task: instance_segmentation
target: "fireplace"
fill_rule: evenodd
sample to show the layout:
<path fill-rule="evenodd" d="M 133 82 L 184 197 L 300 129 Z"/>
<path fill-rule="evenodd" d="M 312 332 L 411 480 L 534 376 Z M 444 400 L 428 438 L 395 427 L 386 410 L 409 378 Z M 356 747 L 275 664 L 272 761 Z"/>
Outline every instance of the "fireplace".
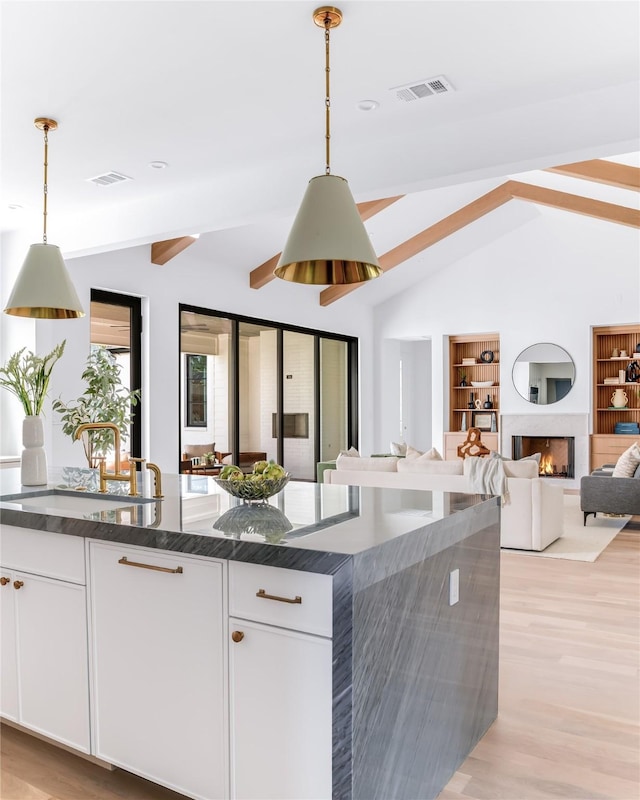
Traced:
<path fill-rule="evenodd" d="M 540 477 L 572 479 L 575 473 L 575 438 L 570 436 L 512 436 L 512 450 L 514 460 L 538 453 L 541 454 L 539 470 Z"/>

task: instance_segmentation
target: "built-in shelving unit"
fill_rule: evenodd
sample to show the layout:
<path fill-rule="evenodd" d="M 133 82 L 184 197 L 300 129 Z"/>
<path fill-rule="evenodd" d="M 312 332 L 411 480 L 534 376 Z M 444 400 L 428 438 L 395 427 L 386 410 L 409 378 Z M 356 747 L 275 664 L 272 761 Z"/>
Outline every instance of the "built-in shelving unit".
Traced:
<path fill-rule="evenodd" d="M 450 412 L 449 431 L 461 431 L 463 416 L 466 416 L 467 428 L 471 427 L 472 410 L 468 408 L 473 393 L 473 400 L 478 398 L 484 402 L 489 394 L 498 420 L 499 412 L 500 388 L 499 384 L 500 374 L 499 334 L 475 334 L 475 335 L 449 336 L 450 354 Z M 480 361 L 481 353 L 493 353 L 493 360 L 489 362 Z M 489 387 L 473 387 L 472 382 L 486 382 L 490 381 L 494 384 Z M 463 372 L 466 376 L 467 386 L 460 387 Z M 463 363 L 463 359 L 475 359 L 473 364 Z"/>
<path fill-rule="evenodd" d="M 630 364 L 635 361 L 640 365 L 640 356 L 634 356 L 640 343 L 640 322 L 639 324 L 607 326 L 593 328 L 593 388 L 592 401 L 593 433 L 591 439 L 591 469 L 595 469 L 605 463 L 614 463 L 622 452 L 640 438 L 638 434 L 616 434 L 615 430 L 617 422 L 631 422 L 640 423 L 640 382 L 620 382 L 619 377 L 620 370 L 626 371 Z M 623 408 L 612 408 L 612 395 L 616 389 L 623 389 L 628 397 L 627 405 Z M 616 383 L 604 382 L 618 377 Z M 625 356 L 619 355 L 623 351 L 627 352 Z"/>
<path fill-rule="evenodd" d="M 489 395 L 492 405 L 491 409 L 480 409 L 481 412 L 495 413 L 496 432 L 483 432 L 482 441 L 491 449 L 498 449 L 498 435 L 500 399 L 500 339 L 497 333 L 453 335 L 449 336 L 449 433 L 445 434 L 445 458 L 455 458 L 458 440 L 464 441 L 465 435 L 460 433 L 463 426 L 467 429 L 472 426 L 474 408 L 470 409 L 469 404 L 479 398 L 483 404 Z M 491 382 L 492 385 L 481 387 L 471 385 L 472 382 Z M 460 386 L 464 373 L 467 386 Z M 467 363 L 471 358 L 474 363 Z"/>

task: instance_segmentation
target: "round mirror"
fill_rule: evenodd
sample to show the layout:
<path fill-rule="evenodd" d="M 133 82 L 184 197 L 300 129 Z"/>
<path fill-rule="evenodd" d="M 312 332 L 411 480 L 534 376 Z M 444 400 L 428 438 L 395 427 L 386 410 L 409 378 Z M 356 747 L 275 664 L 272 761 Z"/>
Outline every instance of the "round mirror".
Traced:
<path fill-rule="evenodd" d="M 570 355 L 560 346 L 550 343 L 539 343 L 531 346 L 522 351 L 513 364 L 512 377 L 514 385 L 518 393 L 526 400 L 535 404 L 542 405 L 551 404 L 557 402 L 567 395 L 573 385 L 575 378 L 575 365 Z"/>

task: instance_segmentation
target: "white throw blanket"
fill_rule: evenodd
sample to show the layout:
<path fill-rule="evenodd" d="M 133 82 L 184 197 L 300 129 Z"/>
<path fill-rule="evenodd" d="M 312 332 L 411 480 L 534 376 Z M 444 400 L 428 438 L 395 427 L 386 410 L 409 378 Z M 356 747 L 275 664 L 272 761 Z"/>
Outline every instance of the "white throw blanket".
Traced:
<path fill-rule="evenodd" d="M 493 451 L 487 458 L 469 456 L 465 462 L 465 470 L 470 491 L 475 493 L 501 496 L 503 505 L 509 504 L 509 496 L 507 486 L 507 480 L 501 456 Z"/>

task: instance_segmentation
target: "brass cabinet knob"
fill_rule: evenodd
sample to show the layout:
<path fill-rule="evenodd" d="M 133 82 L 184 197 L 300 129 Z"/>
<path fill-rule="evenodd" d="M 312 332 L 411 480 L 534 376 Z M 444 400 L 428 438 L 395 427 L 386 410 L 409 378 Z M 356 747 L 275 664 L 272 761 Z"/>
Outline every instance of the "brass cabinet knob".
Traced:
<path fill-rule="evenodd" d="M 19 589 L 24 586 L 24 582 L 19 580 L 15 580 L 13 585 L 16 590 Z"/>
<path fill-rule="evenodd" d="M 5 576 L 1 577 L 0 578 L 0 585 L 4 586 L 11 581 L 9 577 L 3 577 Z"/>
<path fill-rule="evenodd" d="M 241 642 L 244 638 L 244 632 L 240 631 L 233 631 L 232 634 L 232 640 L 236 643 L 237 643 Z"/>

